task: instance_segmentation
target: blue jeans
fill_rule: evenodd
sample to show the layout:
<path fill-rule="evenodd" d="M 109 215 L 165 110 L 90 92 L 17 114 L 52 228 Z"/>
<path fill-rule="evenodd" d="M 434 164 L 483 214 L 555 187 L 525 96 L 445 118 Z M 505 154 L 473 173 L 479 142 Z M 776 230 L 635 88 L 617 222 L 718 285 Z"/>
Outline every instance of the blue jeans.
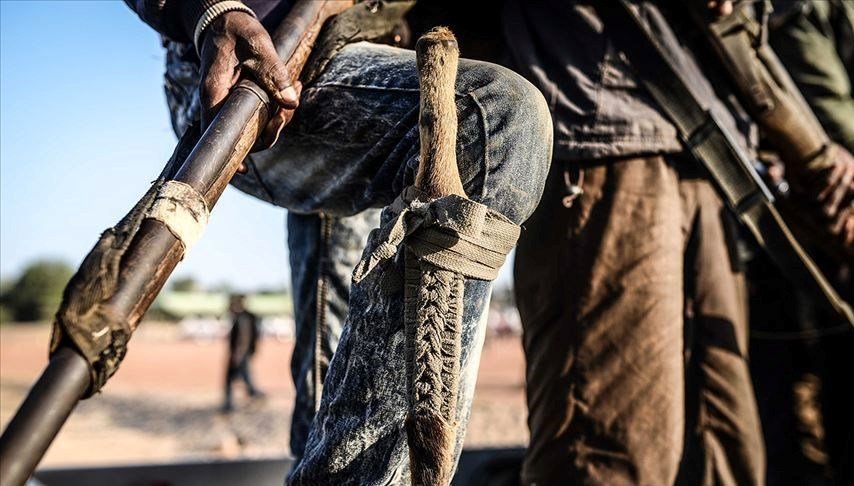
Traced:
<path fill-rule="evenodd" d="M 413 51 L 359 42 L 346 47 L 332 59 L 324 72 L 303 91 L 300 109 L 276 146 L 247 158 L 248 172 L 231 182 L 246 193 L 298 213 L 322 213 L 328 216 L 346 216 L 389 205 L 413 180 L 418 163 L 418 80 Z M 319 409 L 312 423 L 302 457 L 288 478 L 289 484 L 401 484 L 408 481 L 408 454 L 404 426 L 407 407 L 403 338 L 403 291 L 390 292 L 383 286 L 381 272 L 373 272 L 351 288 L 348 316 L 324 383 Z M 458 164 L 467 196 L 521 225 L 539 202 L 548 170 L 552 147 L 551 119 L 543 96 L 529 83 L 509 70 L 486 63 L 461 59 L 457 81 L 458 133 L 457 150 Z M 491 288 L 489 281 L 467 279 L 464 285 L 460 387 L 457 406 L 458 421 L 456 459 L 461 449 L 485 330 L 485 316 Z M 395 215 L 387 208 L 381 218 L 388 223 Z M 365 252 L 370 252 L 378 242 L 369 240 Z"/>
<path fill-rule="evenodd" d="M 380 211 L 371 209 L 350 217 L 336 217 L 323 214 L 308 214 L 288 213 L 287 228 L 295 325 L 295 341 L 291 362 L 291 372 L 296 392 L 290 432 L 290 450 L 296 461 L 302 456 L 312 421 L 319 405 L 322 387 L 330 361 L 339 341 L 347 313 L 352 271 L 359 260 L 369 232 L 379 225 Z"/>
<path fill-rule="evenodd" d="M 387 206 L 412 181 L 418 162 L 418 82 L 413 52 L 365 43 L 347 46 L 331 62 L 323 74 L 304 90 L 301 107 L 275 147 L 251 156 L 249 173 L 233 182 L 238 188 L 291 210 L 339 215 L 355 214 L 367 208 Z M 348 316 L 338 346 L 330 363 L 319 408 L 310 430 L 303 456 L 289 477 L 290 484 L 388 484 L 408 481 L 408 455 L 404 427 L 407 405 L 403 347 L 402 292 L 387 293 L 376 271 L 351 288 Z M 469 197 L 521 224 L 538 204 L 547 172 L 552 148 L 550 116 L 542 96 L 529 83 L 508 70 L 485 63 L 462 60 L 457 81 L 459 127 L 457 156 L 464 187 Z M 460 386 L 458 408 L 457 455 L 461 448 L 484 332 L 484 318 L 491 287 L 490 282 L 470 279 L 465 281 Z M 388 208 L 382 216 L 385 222 L 394 216 Z M 367 252 L 377 243 L 369 241 Z"/>

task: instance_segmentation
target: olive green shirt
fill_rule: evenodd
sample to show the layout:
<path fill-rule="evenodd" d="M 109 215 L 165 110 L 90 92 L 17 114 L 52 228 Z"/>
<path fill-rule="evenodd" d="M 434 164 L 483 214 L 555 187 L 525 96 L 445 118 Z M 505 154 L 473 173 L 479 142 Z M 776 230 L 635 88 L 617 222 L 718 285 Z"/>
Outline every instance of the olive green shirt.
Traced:
<path fill-rule="evenodd" d="M 831 138 L 854 153 L 854 98 L 852 94 L 852 81 L 854 77 L 854 0 L 776 0 L 774 4 L 776 11 L 771 23 L 769 41 Z"/>

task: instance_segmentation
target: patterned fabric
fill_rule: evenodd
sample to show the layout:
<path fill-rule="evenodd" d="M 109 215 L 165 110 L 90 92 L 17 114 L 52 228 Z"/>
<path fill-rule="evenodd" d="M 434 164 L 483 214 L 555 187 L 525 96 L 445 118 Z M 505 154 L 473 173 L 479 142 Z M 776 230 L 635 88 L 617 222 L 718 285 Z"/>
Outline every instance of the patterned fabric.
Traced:
<path fill-rule="evenodd" d="M 200 60 L 192 44 L 176 42 L 163 38 L 163 43 L 165 50 L 165 60 L 164 87 L 173 129 L 178 136 L 182 135 L 192 122 L 199 119 L 201 111 L 199 88 L 200 68 Z"/>

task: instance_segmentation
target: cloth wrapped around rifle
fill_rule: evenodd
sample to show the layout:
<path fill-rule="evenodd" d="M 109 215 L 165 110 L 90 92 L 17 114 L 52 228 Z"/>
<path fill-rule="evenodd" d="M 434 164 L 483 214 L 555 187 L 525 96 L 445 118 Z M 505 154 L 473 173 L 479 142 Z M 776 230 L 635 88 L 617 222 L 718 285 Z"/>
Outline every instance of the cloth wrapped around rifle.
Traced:
<path fill-rule="evenodd" d="M 166 181 L 159 184 L 157 195 L 146 213 L 146 218 L 157 220 L 164 224 L 169 230 L 181 243 L 186 254 L 200 237 L 208 221 L 209 211 L 204 197 L 189 185 L 178 181 Z"/>
<path fill-rule="evenodd" d="M 124 255 L 161 192 L 198 141 L 199 131 L 195 125 L 190 127 L 181 139 L 175 151 L 161 174 L 141 199 L 119 223 L 105 231 L 70 280 L 63 293 L 63 298 L 54 320 L 50 348 L 51 356 L 62 346 L 73 346 L 89 363 L 90 385 L 83 398 L 87 398 L 96 393 L 117 370 L 126 353 L 132 330 L 126 316 L 116 315 L 106 304 L 116 291 Z"/>

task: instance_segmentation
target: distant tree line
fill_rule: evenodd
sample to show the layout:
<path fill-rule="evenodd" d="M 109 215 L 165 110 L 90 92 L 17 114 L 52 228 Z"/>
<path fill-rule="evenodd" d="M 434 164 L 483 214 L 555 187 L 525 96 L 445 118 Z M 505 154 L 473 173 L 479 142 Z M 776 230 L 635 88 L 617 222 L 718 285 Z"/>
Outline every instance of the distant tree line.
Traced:
<path fill-rule="evenodd" d="M 61 302 L 63 290 L 74 272 L 73 268 L 64 261 L 48 259 L 39 259 L 26 266 L 17 278 L 0 281 L 0 323 L 17 322 L 30 322 L 52 320 Z M 222 283 L 206 288 L 192 277 L 176 277 L 170 280 L 169 289 L 178 292 L 213 292 L 230 293 L 232 289 L 228 283 Z M 287 289 L 262 289 L 255 292 L 259 294 L 283 292 Z M 157 319 L 166 317 L 158 313 L 156 309 L 152 309 L 146 316 Z"/>
<path fill-rule="evenodd" d="M 38 260 L 27 266 L 15 280 L 3 282 L 0 286 L 0 324 L 12 321 L 25 322 L 47 320 L 51 319 L 58 308 L 62 298 L 62 293 L 73 272 L 72 267 L 65 262 L 56 260 Z"/>

